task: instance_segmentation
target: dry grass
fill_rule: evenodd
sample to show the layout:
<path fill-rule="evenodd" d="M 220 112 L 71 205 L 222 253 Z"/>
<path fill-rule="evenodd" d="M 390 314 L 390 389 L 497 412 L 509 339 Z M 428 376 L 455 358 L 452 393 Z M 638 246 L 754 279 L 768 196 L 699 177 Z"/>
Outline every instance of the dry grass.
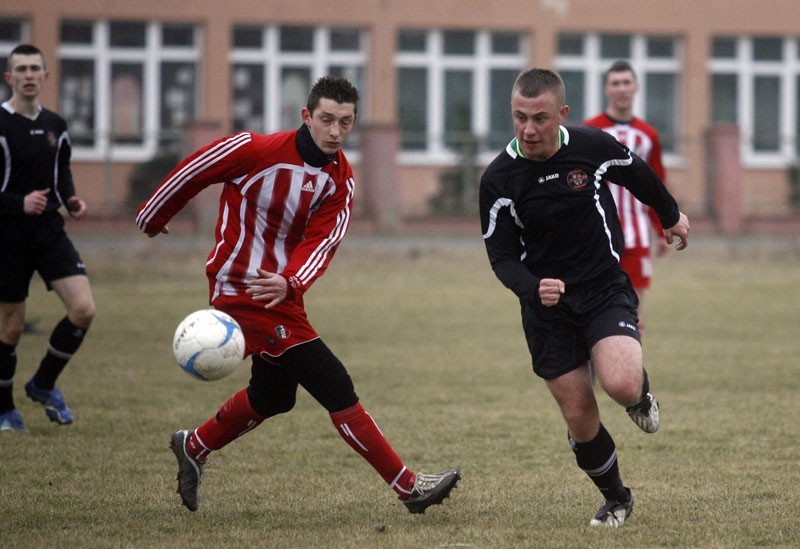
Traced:
<path fill-rule="evenodd" d="M 77 420 L 69 427 L 55 427 L 20 391 L 46 343 L 45 335 L 27 335 L 21 344 L 15 396 L 32 434 L 0 436 L 0 547 L 148 547 L 193 545 L 267 547 L 554 547 L 668 546 L 717 547 L 800 545 L 797 448 L 800 375 L 796 366 L 800 320 L 800 267 L 796 257 L 736 257 L 710 249 L 673 255 L 657 262 L 657 279 L 648 299 L 646 358 L 653 386 L 662 404 L 663 428 L 655 435 L 643 435 L 612 401 L 601 396 L 603 419 L 617 442 L 623 475 L 638 497 L 635 514 L 621 531 L 591 530 L 586 524 L 600 502 L 594 487 L 576 467 L 559 414 L 541 382 L 531 373 L 514 298 L 493 278 L 479 242 L 446 251 L 438 246 L 395 247 L 388 251 L 356 241 L 346 243 L 328 273 L 308 295 L 310 315 L 326 341 L 349 368 L 362 400 L 409 467 L 431 471 L 459 465 L 465 477 L 451 500 L 421 516 L 409 516 L 377 475 L 338 438 L 325 412 L 303 393 L 294 412 L 271 420 L 212 457 L 203 486 L 200 510 L 192 515 L 180 506 L 173 479 L 176 467 L 167 443 L 173 430 L 203 422 L 227 396 L 247 383 L 248 367 L 217 383 L 201 383 L 180 372 L 169 354 L 173 329 L 187 312 L 206 306 L 202 251 L 189 256 L 141 244 L 112 248 L 105 256 L 86 250 L 100 313 L 85 344 L 59 383 Z M 28 314 L 48 330 L 61 315 L 54 298 L 35 286 Z"/>

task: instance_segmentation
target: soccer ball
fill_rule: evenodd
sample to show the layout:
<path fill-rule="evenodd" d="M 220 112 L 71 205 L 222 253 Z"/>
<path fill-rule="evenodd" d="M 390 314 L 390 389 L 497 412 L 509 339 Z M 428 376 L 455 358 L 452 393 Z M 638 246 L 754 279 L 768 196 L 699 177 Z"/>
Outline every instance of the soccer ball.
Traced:
<path fill-rule="evenodd" d="M 209 381 L 217 380 L 230 375 L 243 360 L 245 345 L 243 333 L 240 326 L 229 314 L 213 309 L 204 309 L 189 314 L 177 327 L 173 340 L 173 352 L 178 365 L 186 372 L 198 379 Z"/>

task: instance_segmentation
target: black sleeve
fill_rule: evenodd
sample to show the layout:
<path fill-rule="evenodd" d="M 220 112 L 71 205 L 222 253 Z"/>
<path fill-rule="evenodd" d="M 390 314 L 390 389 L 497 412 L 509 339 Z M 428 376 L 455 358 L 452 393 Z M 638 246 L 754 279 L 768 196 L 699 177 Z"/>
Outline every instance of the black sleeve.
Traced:
<path fill-rule="evenodd" d="M 625 187 L 641 202 L 652 207 L 658 215 L 662 227 L 667 228 L 673 227 L 679 221 L 680 211 L 677 203 L 652 168 L 640 157 L 628 151 L 632 161 L 629 165 L 616 165 L 609 168 L 608 175 L 611 181 Z"/>
<path fill-rule="evenodd" d="M 58 193 L 66 205 L 67 200 L 76 194 L 70 166 L 71 152 L 71 146 L 69 136 L 67 130 L 66 123 L 64 123 L 63 130 L 63 142 L 59 150 L 59 154 L 56 160 L 58 168 L 58 179 L 55 183 Z"/>
<path fill-rule="evenodd" d="M 489 261 L 497 278 L 523 301 L 531 302 L 538 288 L 539 281 L 523 263 L 525 251 L 521 238 L 521 232 L 514 219 L 513 203 L 494 192 L 495 186 L 491 180 L 491 175 L 488 170 L 481 179 L 479 203 L 482 232 Z"/>

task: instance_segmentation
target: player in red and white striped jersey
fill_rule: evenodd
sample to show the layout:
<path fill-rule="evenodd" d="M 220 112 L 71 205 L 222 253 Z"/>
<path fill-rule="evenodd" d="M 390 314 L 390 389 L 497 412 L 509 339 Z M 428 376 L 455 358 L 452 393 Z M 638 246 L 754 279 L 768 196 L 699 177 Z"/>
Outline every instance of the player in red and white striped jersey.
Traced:
<path fill-rule="evenodd" d="M 612 64 L 605 74 L 604 91 L 607 101 L 607 107 L 605 112 L 585 121 L 584 125 L 598 127 L 609 133 L 648 163 L 662 181 L 667 181 L 662 159 L 660 138 L 655 128 L 633 114 L 634 97 L 639 88 L 635 72 L 629 62 L 621 60 Z M 624 252 L 619 262 L 630 278 L 639 298 L 640 332 L 644 330 L 642 319 L 642 304 L 645 290 L 650 287 L 652 272 L 651 249 L 655 246 L 658 255 L 663 255 L 668 249 L 661 225 L 653 210 L 636 199 L 625 187 L 610 184 L 624 236 Z M 657 237 L 654 244 L 650 238 L 653 234 Z"/>
<path fill-rule="evenodd" d="M 405 466 L 361 404 L 347 370 L 316 333 L 305 313 L 303 296 L 313 282 L 323 274 L 347 230 L 351 216 L 354 187 L 353 172 L 341 148 L 356 122 L 358 91 L 345 79 L 325 76 L 312 87 L 299 129 L 266 135 L 245 132 L 222 138 L 190 155 L 173 170 L 139 209 L 136 225 L 150 237 L 169 232 L 166 223 L 202 189 L 223 182 L 216 232 L 216 244 L 209 254 L 206 268 L 212 305 L 236 318 L 244 331 L 247 355 L 252 357 L 250 385 L 229 398 L 210 419 L 193 431 L 180 430 L 172 435 L 171 446 L 179 463 L 178 490 L 184 505 L 192 511 L 197 510 L 199 485 L 206 457 L 271 417 L 292 410 L 299 385 L 308 391 L 328 412 L 341 437 L 374 467 L 412 513 L 422 513 L 430 505 L 441 503 L 460 478 L 458 469 L 434 475 L 411 472 Z"/>

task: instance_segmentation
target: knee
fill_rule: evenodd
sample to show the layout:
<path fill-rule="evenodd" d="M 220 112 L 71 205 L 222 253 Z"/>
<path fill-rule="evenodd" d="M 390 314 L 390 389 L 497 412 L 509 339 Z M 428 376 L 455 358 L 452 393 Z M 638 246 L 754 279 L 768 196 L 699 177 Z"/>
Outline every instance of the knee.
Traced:
<path fill-rule="evenodd" d="M 630 376 L 627 378 L 618 377 L 612 380 L 607 380 L 601 383 L 602 388 L 612 399 L 621 404 L 629 406 L 639 401 L 641 397 L 642 387 L 642 378 L 638 376 Z"/>
<path fill-rule="evenodd" d="M 76 305 L 69 310 L 68 309 L 67 315 L 71 323 L 81 328 L 88 329 L 96 315 L 96 307 L 92 299 L 88 299 Z"/>
<path fill-rule="evenodd" d="M 15 346 L 19 343 L 24 330 L 24 321 L 19 322 L 6 320 L 0 328 L 0 341 L 8 345 Z"/>

